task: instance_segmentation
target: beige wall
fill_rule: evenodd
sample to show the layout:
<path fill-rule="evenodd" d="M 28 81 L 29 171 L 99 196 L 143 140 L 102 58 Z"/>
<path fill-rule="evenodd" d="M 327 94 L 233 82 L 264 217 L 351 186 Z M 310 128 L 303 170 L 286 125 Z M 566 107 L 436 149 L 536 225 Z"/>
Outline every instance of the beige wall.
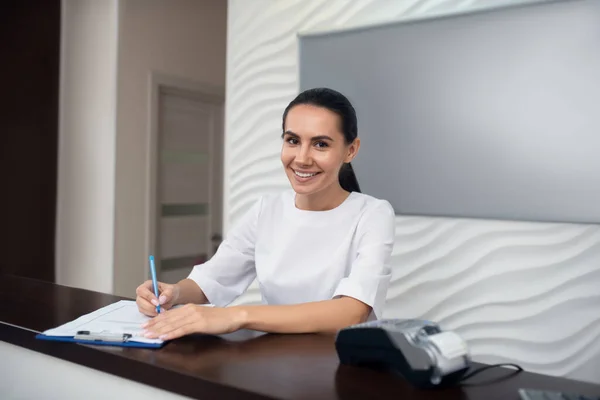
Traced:
<path fill-rule="evenodd" d="M 147 222 L 147 164 L 149 129 L 149 78 L 151 71 L 204 84 L 225 88 L 225 68 L 227 1 L 220 0 L 122 0 L 120 4 L 117 132 L 116 145 L 115 234 L 114 261 L 114 292 L 119 295 L 134 296 L 134 290 L 148 275 L 146 238 Z"/>
<path fill-rule="evenodd" d="M 113 291 L 113 243 L 115 134 L 118 13 L 118 2 L 114 0 L 105 1 L 85 0 L 63 0 L 62 5 L 59 141 L 58 190 L 56 241 L 56 280 L 60 284 L 107 292 Z"/>
<path fill-rule="evenodd" d="M 146 246 L 148 210 L 147 165 L 149 141 L 150 75 L 157 72 L 164 80 L 206 88 L 224 93 L 225 73 L 227 0 L 63 0 L 60 95 L 60 138 L 56 257 L 57 283 L 132 297 L 138 284 L 144 280 L 148 271 Z"/>

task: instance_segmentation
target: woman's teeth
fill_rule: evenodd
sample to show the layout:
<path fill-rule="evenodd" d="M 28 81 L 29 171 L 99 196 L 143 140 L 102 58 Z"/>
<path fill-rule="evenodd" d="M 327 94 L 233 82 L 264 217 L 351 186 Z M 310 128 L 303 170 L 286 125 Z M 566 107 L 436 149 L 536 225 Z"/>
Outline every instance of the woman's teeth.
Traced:
<path fill-rule="evenodd" d="M 300 177 L 305 178 L 311 177 L 317 174 L 318 173 L 303 173 L 296 171 L 294 171 L 295 174 Z"/>

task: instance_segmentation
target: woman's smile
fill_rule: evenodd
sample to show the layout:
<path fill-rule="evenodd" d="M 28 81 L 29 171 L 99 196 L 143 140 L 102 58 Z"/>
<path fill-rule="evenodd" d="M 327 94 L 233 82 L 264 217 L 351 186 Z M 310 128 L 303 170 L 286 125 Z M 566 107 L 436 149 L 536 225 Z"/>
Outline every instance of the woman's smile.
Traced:
<path fill-rule="evenodd" d="M 292 168 L 290 168 L 293 172 L 297 181 L 301 183 L 304 183 L 310 181 L 322 172 L 318 171 L 305 171 L 299 170 Z"/>

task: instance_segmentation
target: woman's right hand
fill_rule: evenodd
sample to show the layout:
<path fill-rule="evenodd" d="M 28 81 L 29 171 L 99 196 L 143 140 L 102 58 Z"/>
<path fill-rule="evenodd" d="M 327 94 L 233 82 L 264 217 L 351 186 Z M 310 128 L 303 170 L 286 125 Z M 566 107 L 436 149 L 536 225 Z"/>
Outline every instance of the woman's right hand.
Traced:
<path fill-rule="evenodd" d="M 156 307 L 159 303 L 162 310 L 167 310 L 173 307 L 177 302 L 179 295 L 179 288 L 177 284 L 170 284 L 158 282 L 159 298 L 154 295 L 152 282 L 151 280 L 147 280 L 136 289 L 136 303 L 140 312 L 151 317 L 157 316 Z"/>

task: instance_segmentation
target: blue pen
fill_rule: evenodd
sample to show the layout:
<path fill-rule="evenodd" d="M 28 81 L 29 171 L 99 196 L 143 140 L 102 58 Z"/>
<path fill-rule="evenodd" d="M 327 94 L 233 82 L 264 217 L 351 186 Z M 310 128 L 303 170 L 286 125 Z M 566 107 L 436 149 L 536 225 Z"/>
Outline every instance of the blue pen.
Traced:
<path fill-rule="evenodd" d="M 157 279 L 156 275 L 156 271 L 154 262 L 154 258 L 151 254 L 149 257 L 150 267 L 152 279 L 154 293 L 158 302 L 159 295 Z M 160 313 L 160 304 L 156 306 L 156 309 L 157 313 Z"/>

